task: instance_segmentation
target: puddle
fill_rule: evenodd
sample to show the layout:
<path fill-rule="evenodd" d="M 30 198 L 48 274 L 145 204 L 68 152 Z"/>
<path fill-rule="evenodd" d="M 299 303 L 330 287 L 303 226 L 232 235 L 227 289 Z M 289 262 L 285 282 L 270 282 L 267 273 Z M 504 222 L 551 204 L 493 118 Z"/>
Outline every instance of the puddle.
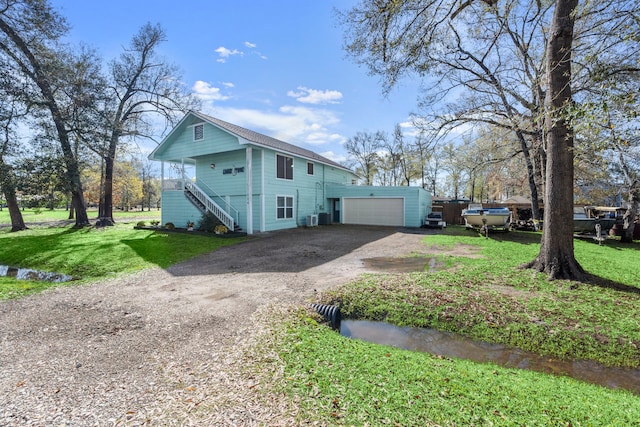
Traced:
<path fill-rule="evenodd" d="M 31 269 L 11 267 L 4 265 L 0 265 L 0 277 L 13 277 L 20 280 L 43 281 L 59 283 L 60 282 L 65 282 L 73 280 L 73 277 L 68 275 L 57 273 L 39 271 Z"/>
<path fill-rule="evenodd" d="M 436 258 L 412 257 L 392 258 L 394 257 L 377 257 L 375 258 L 371 258 L 363 259 L 366 268 L 378 271 L 401 273 L 418 272 L 423 272 L 428 265 L 428 270 L 434 270 L 444 265 L 436 260 Z"/>
<path fill-rule="evenodd" d="M 629 369 L 603 366 L 591 361 L 566 361 L 550 358 L 497 344 L 474 341 L 450 333 L 422 328 L 399 327 L 382 322 L 342 320 L 340 330 L 342 336 L 380 344 L 389 345 L 403 349 L 426 352 L 437 355 L 471 360 L 483 363 L 491 362 L 504 367 L 526 369 L 550 374 L 570 376 L 577 379 L 611 388 L 623 388 L 640 395 L 640 369 Z"/>

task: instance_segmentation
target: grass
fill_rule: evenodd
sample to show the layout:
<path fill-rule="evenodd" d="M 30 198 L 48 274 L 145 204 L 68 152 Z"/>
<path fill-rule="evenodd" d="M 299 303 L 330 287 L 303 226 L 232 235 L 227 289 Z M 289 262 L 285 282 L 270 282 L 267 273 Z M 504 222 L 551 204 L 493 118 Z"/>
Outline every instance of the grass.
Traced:
<path fill-rule="evenodd" d="M 0 229 L 0 264 L 71 275 L 82 282 L 87 282 L 123 274 L 131 273 L 155 266 L 164 268 L 202 253 L 215 250 L 221 247 L 236 243 L 243 239 L 228 239 L 204 236 L 144 230 L 134 230 L 130 224 L 120 224 L 113 227 L 99 228 L 90 227 L 79 229 L 71 227 L 37 227 L 17 233 L 12 233 L 5 229 Z M 31 282 L 19 281 L 12 278 L 0 278 L 0 299 L 16 298 L 59 285 L 45 282 Z"/>
<path fill-rule="evenodd" d="M 52 210 L 44 209 L 26 209 L 22 210 L 23 220 L 27 223 L 39 223 L 53 221 L 67 220 L 69 215 L 69 211 L 64 209 L 58 209 Z M 160 219 L 160 211 L 156 209 L 149 211 L 122 211 L 114 209 L 113 214 L 116 222 L 120 219 L 144 218 L 145 219 Z M 10 224 L 11 222 L 8 209 L 3 207 L 0 211 L 0 224 Z M 97 209 L 88 209 L 87 213 L 90 219 L 97 219 Z"/>
<path fill-rule="evenodd" d="M 308 311 L 300 310 L 280 323 L 274 323 L 269 342 L 257 351 L 278 356 L 261 368 L 271 372 L 282 370 L 283 380 L 269 387 L 271 392 L 285 393 L 298 407 L 297 419 L 302 423 L 323 425 L 418 426 L 640 426 L 640 396 L 624 390 L 614 390 L 563 377 L 417 353 L 344 338 L 316 322 Z M 540 235 L 535 233 L 494 234 L 488 240 L 461 228 L 453 227 L 442 233 L 425 237 L 425 247 L 437 250 L 443 270 L 404 274 L 368 275 L 323 294 L 320 302 L 341 305 L 343 317 L 385 321 L 399 325 L 427 327 L 454 332 L 474 339 L 504 344 L 568 360 L 589 359 L 605 364 L 639 368 L 640 361 L 640 294 L 567 281 L 548 281 L 544 275 L 517 267 L 534 258 L 539 250 Z M 603 247 L 588 241 L 575 240 L 575 251 L 578 261 L 592 274 L 631 287 L 640 287 L 639 244 L 623 245 L 612 239 Z M 463 247 L 477 257 L 465 257 L 453 249 Z"/>
<path fill-rule="evenodd" d="M 499 343 L 564 359 L 587 359 L 610 365 L 640 367 L 640 292 L 630 292 L 573 282 L 548 281 L 544 275 L 516 267 L 534 258 L 539 249 L 539 235 L 534 233 L 513 233 L 496 235 L 493 239 L 478 238 L 475 234 L 454 229 L 443 234 L 425 237 L 425 243 L 446 253 L 448 248 L 463 245 L 477 248 L 482 257 L 473 258 L 439 255 L 450 259 L 454 266 L 443 271 L 402 275 L 369 275 L 325 294 L 323 303 L 340 304 L 344 317 L 385 321 L 399 325 L 427 327 L 458 333 L 477 340 Z M 640 285 L 640 271 L 637 267 L 640 245 L 623 245 L 612 240 L 603 247 L 587 241 L 575 241 L 576 258 L 593 274 L 632 288 Z"/>
<path fill-rule="evenodd" d="M 521 370 L 501 368 L 491 364 L 483 364 L 397 349 L 344 338 L 327 328 L 318 325 L 308 312 L 300 309 L 285 316 L 282 322 L 273 324 L 268 337 L 256 350 L 262 354 L 278 353 L 280 368 L 272 359 L 260 368 L 267 372 L 282 370 L 282 380 L 267 393 L 286 393 L 298 406 L 298 422 L 302 425 L 361 426 L 640 426 L 640 397 L 625 391 L 607 389 L 568 378 Z"/>

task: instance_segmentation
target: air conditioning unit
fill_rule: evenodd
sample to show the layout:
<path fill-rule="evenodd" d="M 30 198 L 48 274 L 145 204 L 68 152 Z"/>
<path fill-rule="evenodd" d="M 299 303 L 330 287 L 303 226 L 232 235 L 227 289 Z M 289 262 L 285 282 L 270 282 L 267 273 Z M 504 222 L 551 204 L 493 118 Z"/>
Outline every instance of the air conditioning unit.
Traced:
<path fill-rule="evenodd" d="M 318 226 L 318 215 L 314 214 L 315 215 L 308 215 L 306 218 L 306 226 L 309 227 L 313 227 Z"/>

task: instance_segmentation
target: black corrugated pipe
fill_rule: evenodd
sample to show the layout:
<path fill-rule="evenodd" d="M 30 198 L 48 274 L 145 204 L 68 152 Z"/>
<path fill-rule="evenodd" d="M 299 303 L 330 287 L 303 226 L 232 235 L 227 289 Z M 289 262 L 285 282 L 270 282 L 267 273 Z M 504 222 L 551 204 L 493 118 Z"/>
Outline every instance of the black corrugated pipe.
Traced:
<path fill-rule="evenodd" d="M 340 330 L 340 326 L 341 318 L 340 308 L 337 306 L 321 304 L 314 304 L 316 303 L 310 305 L 313 308 L 326 319 L 330 322 L 331 328 L 335 330 Z"/>

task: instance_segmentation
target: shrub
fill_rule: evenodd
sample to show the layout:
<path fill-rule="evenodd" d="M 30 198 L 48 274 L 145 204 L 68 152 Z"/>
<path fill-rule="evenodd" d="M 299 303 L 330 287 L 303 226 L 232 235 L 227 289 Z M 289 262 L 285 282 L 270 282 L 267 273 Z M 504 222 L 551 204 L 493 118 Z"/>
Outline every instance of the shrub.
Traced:
<path fill-rule="evenodd" d="M 207 213 L 203 214 L 200 219 L 198 223 L 198 229 L 201 231 L 205 231 L 210 232 L 215 231 L 215 228 L 221 224 L 220 220 L 211 213 L 207 212 Z"/>
<path fill-rule="evenodd" d="M 175 225 L 171 222 L 168 222 L 165 224 L 165 228 L 171 230 L 175 229 Z"/>
<path fill-rule="evenodd" d="M 219 225 L 215 227 L 214 232 L 217 234 L 225 234 L 229 231 L 227 227 L 223 225 Z"/>
<path fill-rule="evenodd" d="M 159 225 L 160 221 L 158 220 L 151 220 L 150 222 L 152 226 L 157 227 Z"/>
<path fill-rule="evenodd" d="M 137 224 L 138 227 L 144 227 L 146 224 L 146 222 L 142 220 L 140 221 L 138 221 Z"/>

